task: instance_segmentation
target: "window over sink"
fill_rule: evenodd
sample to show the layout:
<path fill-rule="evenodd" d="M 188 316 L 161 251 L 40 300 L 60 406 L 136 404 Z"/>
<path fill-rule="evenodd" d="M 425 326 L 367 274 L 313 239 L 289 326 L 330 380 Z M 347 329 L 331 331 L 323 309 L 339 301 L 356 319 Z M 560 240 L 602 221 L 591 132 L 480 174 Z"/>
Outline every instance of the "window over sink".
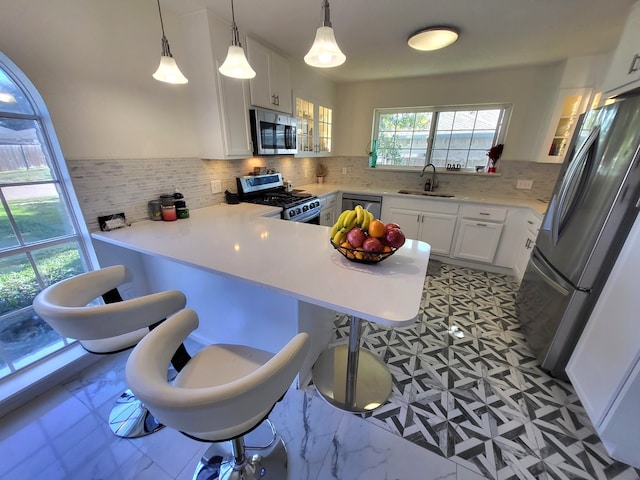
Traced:
<path fill-rule="evenodd" d="M 486 155 L 488 149 L 497 144 L 504 143 L 511 107 L 506 104 L 494 104 L 490 105 L 477 105 L 401 108 L 380 108 L 374 110 L 373 134 L 372 139 L 377 141 L 377 166 L 393 168 L 422 169 L 428 162 L 439 168 L 459 165 L 461 169 L 473 169 L 477 166 L 486 166 L 488 159 Z"/>

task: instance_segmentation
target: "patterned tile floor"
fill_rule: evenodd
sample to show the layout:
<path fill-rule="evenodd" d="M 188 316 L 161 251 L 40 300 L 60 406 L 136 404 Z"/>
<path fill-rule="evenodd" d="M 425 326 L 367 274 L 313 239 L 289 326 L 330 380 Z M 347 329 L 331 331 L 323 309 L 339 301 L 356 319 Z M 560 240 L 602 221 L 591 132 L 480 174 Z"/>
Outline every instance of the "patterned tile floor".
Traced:
<path fill-rule="evenodd" d="M 515 313 L 515 286 L 509 277 L 432 261 L 425 281 L 423 303 L 421 309 L 422 321 L 409 327 L 392 329 L 365 323 L 362 344 L 382 357 L 391 369 L 394 385 L 390 401 L 372 413 L 364 415 L 365 419 L 490 479 L 639 479 L 640 471 L 610 459 L 593 428 L 571 385 L 550 377 L 540 369 L 519 328 Z M 349 335 L 348 317 L 338 317 L 335 343 L 342 343 Z M 457 327 L 464 336 L 457 338 L 451 327 Z"/>

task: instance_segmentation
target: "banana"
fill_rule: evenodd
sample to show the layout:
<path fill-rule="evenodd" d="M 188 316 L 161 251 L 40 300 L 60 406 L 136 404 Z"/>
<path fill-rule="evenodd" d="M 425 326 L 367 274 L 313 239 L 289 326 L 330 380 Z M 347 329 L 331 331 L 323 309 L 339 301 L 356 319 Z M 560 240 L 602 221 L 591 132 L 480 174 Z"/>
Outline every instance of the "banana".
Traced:
<path fill-rule="evenodd" d="M 330 236 L 332 238 L 333 238 L 338 230 L 338 226 L 337 222 L 333 225 L 332 230 Z"/>
<path fill-rule="evenodd" d="M 352 210 L 346 210 L 342 212 L 337 221 L 336 224 L 338 228 L 339 229 L 343 228 L 345 218 L 349 215 Z"/>
<path fill-rule="evenodd" d="M 373 219 L 373 214 L 367 210 L 365 210 L 365 215 L 366 217 L 361 228 L 364 230 L 367 230 L 369 225 Z"/>
<path fill-rule="evenodd" d="M 344 227 L 340 230 L 344 233 L 348 232 L 348 231 L 356 225 L 357 214 L 355 210 L 351 210 L 344 220 Z"/>
<path fill-rule="evenodd" d="M 364 218 L 364 208 L 360 205 L 359 204 L 355 206 L 355 209 L 357 216 L 356 222 L 358 226 L 361 226 Z"/>
<path fill-rule="evenodd" d="M 338 230 L 334 236 L 332 238 L 333 243 L 337 245 L 340 245 L 346 238 L 346 233 L 342 232 L 343 231 Z"/>

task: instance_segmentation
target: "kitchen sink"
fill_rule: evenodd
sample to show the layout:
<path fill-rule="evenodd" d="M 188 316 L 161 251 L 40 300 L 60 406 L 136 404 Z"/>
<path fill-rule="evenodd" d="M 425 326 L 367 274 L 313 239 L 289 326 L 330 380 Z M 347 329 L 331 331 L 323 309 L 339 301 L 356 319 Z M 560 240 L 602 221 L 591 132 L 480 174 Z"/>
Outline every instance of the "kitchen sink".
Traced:
<path fill-rule="evenodd" d="M 430 191 L 418 190 L 403 189 L 398 191 L 398 193 L 402 194 L 415 195 L 435 197 L 451 198 L 455 196 L 453 194 L 437 192 Z"/>

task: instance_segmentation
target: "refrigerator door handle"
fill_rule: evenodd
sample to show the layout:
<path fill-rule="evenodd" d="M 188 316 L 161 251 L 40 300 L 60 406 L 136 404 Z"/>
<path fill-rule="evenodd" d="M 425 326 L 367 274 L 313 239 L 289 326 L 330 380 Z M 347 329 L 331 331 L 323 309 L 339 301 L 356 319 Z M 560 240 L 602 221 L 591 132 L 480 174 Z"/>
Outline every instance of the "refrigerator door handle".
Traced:
<path fill-rule="evenodd" d="M 547 263 L 537 255 L 535 250 L 530 260 L 530 264 L 533 268 L 548 285 L 560 293 L 564 296 L 568 296 L 571 292 L 557 281 L 563 281 L 559 278 L 553 278 L 546 272 L 540 267 L 539 262 Z"/>
<path fill-rule="evenodd" d="M 598 140 L 600 132 L 600 128 L 596 127 L 589 135 L 572 160 L 563 181 L 561 189 L 558 196 L 559 200 L 556 204 L 553 214 L 551 225 L 551 237 L 553 245 L 557 245 L 560 233 L 562 217 L 562 212 L 569 211 L 564 209 L 570 189 L 576 180 L 579 183 L 578 187 L 580 191 L 572 196 L 571 201 L 576 201 L 581 198 L 585 183 L 583 178 L 573 180 L 576 175 L 588 175 L 589 171 L 585 168 L 580 168 L 588 161 L 591 150 Z"/>

